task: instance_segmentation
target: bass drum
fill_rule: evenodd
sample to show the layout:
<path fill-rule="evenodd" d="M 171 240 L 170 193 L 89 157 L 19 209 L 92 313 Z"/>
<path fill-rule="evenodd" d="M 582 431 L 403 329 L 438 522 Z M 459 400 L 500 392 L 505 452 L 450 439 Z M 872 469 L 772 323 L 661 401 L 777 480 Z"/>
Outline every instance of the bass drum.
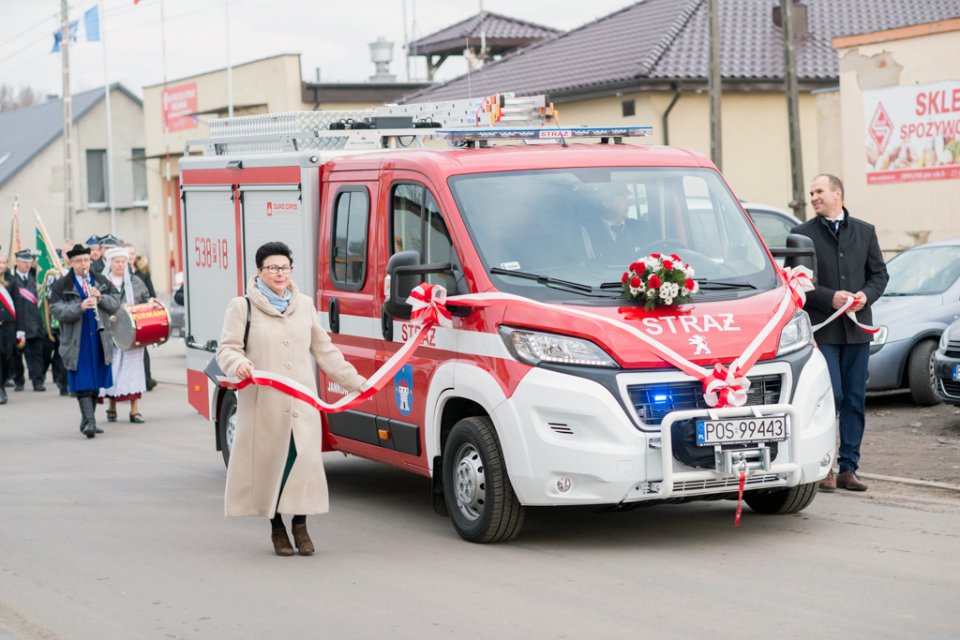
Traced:
<path fill-rule="evenodd" d="M 169 313 L 165 306 L 155 299 L 148 302 L 129 306 L 122 306 L 111 320 L 111 328 L 115 345 L 122 350 L 126 350 L 165 343 L 170 336 L 171 324 Z"/>

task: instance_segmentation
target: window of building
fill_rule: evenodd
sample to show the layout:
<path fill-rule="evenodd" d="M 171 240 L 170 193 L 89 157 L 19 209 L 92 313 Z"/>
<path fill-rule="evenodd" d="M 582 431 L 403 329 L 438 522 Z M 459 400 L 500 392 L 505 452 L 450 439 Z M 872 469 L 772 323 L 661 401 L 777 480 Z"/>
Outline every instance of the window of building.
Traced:
<path fill-rule="evenodd" d="M 635 100 L 623 100 L 622 103 L 622 116 L 627 117 L 636 115 L 635 104 Z"/>
<path fill-rule="evenodd" d="M 133 186 L 133 200 L 135 205 L 145 206 L 147 202 L 146 155 L 144 148 L 133 148 L 131 151 L 132 164 Z"/>
<path fill-rule="evenodd" d="M 333 239 L 331 251 L 331 269 L 333 281 L 337 288 L 351 290 L 360 290 L 364 285 L 367 259 L 367 236 L 369 213 L 369 196 L 367 190 L 361 186 L 344 187 L 337 195 L 334 207 L 333 224 Z"/>
<path fill-rule="evenodd" d="M 102 149 L 87 149 L 86 154 L 87 194 L 87 200 L 88 206 L 98 206 L 102 207 L 107 205 L 107 180 L 106 151 Z"/>

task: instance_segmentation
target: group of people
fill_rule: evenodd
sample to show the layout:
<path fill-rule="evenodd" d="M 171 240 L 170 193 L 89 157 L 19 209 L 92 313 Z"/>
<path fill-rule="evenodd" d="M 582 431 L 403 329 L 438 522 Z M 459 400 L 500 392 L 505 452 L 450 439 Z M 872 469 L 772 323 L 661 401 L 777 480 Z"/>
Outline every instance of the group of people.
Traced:
<path fill-rule="evenodd" d="M 50 369 L 61 394 L 78 398 L 81 414 L 80 431 L 90 439 L 103 432 L 96 423 L 95 411 L 97 404 L 107 403 L 106 415 L 109 422 L 117 421 L 117 402 L 130 402 L 129 421 L 135 423 L 145 422 L 138 404 L 142 394 L 157 385 L 150 375 L 148 354 L 144 348 L 121 350 L 112 341 L 111 322 L 121 305 L 132 305 L 146 302 L 155 295 L 146 260 L 136 255 L 135 245 L 122 243 L 112 235 L 90 237 L 84 245 L 70 242 L 58 255 L 63 262 L 62 270 L 53 269 L 38 274 L 35 253 L 28 249 L 17 253 L 15 268 L 8 271 L 5 258 L 0 255 L 0 381 L 0 405 L 10 400 L 5 388 L 23 391 L 25 387 L 24 365 L 35 392 L 45 391 L 46 372 Z"/>

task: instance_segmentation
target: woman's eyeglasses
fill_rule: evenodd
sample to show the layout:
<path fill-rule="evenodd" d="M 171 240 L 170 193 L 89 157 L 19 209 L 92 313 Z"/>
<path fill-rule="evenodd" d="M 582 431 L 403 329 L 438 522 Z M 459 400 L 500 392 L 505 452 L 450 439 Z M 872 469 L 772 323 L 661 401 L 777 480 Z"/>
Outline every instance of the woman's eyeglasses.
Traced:
<path fill-rule="evenodd" d="M 281 266 L 273 265 L 269 265 L 261 268 L 261 269 L 268 272 L 273 275 L 277 275 L 279 273 L 289 274 L 292 270 L 292 266 L 288 265 Z"/>

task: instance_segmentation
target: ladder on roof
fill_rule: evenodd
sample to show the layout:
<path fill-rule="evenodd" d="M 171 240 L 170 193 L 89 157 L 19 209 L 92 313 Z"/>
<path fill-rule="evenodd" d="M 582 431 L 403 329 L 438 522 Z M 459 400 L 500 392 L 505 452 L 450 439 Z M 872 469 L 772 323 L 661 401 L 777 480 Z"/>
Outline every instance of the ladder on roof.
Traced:
<path fill-rule="evenodd" d="M 186 141 L 184 153 L 186 157 L 192 145 L 203 144 L 207 155 L 225 155 L 310 150 L 352 150 L 422 146 L 426 138 L 442 138 L 455 145 L 485 146 L 489 140 L 521 139 L 528 140 L 560 140 L 582 137 L 605 138 L 649 135 L 651 127 L 588 127 L 560 128 L 557 123 L 557 111 L 544 95 L 518 97 L 510 92 L 475 99 L 393 105 L 360 110 L 291 112 L 245 116 L 211 120 L 209 139 Z"/>

